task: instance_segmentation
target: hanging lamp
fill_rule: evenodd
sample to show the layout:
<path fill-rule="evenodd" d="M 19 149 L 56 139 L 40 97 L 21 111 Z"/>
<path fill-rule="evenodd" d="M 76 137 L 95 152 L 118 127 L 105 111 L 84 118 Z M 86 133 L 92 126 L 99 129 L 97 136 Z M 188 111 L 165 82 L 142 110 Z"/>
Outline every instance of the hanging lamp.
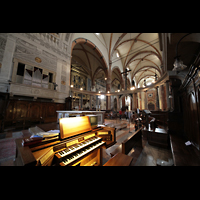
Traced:
<path fill-rule="evenodd" d="M 182 63 L 184 62 L 180 59 L 180 55 L 178 55 L 178 46 L 182 39 L 191 34 L 192 33 L 187 33 L 189 34 L 184 35 L 178 42 L 176 46 L 176 55 L 174 65 L 173 63 L 174 69 L 173 67 L 172 71 L 181 71 L 185 69 L 186 68 L 188 67 Z"/>

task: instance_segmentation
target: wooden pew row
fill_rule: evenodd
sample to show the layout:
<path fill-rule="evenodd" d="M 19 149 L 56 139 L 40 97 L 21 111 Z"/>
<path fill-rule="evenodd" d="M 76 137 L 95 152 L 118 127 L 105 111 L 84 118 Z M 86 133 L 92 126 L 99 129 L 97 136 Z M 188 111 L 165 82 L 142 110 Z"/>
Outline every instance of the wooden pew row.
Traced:
<path fill-rule="evenodd" d="M 130 152 L 132 148 L 137 146 L 142 147 L 142 127 L 140 128 L 125 140 L 122 143 L 122 153 L 126 154 L 126 155 Z"/>
<path fill-rule="evenodd" d="M 104 164 L 104 166 L 130 166 L 131 162 L 133 159 L 133 157 L 125 155 L 126 154 L 121 153 L 117 153 L 116 155 L 112 157 L 109 161 Z"/>
<path fill-rule="evenodd" d="M 118 153 L 122 153 L 127 155 L 131 150 L 133 147 L 138 146 L 142 147 L 142 127 L 140 128 L 130 136 L 126 139 L 112 152 L 109 154 L 112 156 L 116 155 Z"/>

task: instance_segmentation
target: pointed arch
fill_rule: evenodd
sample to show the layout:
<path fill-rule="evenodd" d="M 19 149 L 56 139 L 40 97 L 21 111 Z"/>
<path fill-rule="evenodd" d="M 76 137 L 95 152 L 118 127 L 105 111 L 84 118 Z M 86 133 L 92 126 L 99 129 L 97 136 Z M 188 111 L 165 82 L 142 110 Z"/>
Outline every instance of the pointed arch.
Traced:
<path fill-rule="evenodd" d="M 121 72 L 120 68 L 118 66 L 115 66 L 112 68 L 111 75 L 112 78 L 112 74 L 115 69 L 117 69 L 118 73 L 119 71 L 121 86 L 122 84 L 122 88 L 124 88 L 124 80 L 122 75 Z"/>
<path fill-rule="evenodd" d="M 152 75 L 146 75 L 142 77 L 138 80 L 137 85 L 139 84 L 141 80 L 147 77 L 155 77 Z"/>
<path fill-rule="evenodd" d="M 107 71 L 101 67 L 99 66 L 95 71 L 92 78 L 92 85 L 94 85 L 95 78 L 99 72 L 103 71 L 106 77 L 107 77 Z"/>
<path fill-rule="evenodd" d="M 130 62 L 131 63 L 137 60 L 139 60 L 139 61 L 136 66 L 132 72 L 131 77 L 135 77 L 134 76 L 136 73 L 135 72 L 137 68 L 137 67 L 141 62 L 141 61 L 145 60 L 150 62 L 156 65 L 157 69 L 160 73 L 161 75 L 161 71 L 158 65 L 154 62 L 148 59 L 145 58 L 150 55 L 152 54 L 149 54 L 147 55 L 142 58 L 135 59 Z"/>
<path fill-rule="evenodd" d="M 144 66 L 134 72 L 133 76 L 132 74 L 132 80 L 133 78 L 137 73 L 145 68 L 149 68 L 152 69 L 152 68 L 158 71 L 161 77 L 161 73 L 160 69 L 159 69 L 154 66 Z"/>
<path fill-rule="evenodd" d="M 106 69 L 108 70 L 108 67 L 104 57 L 102 53 L 99 49 L 94 43 L 87 39 L 83 38 L 76 38 L 78 39 L 74 39 L 71 46 L 71 55 L 72 57 L 72 52 L 76 44 L 85 44 L 93 49 L 97 54 L 100 60 L 102 60 L 103 63 Z"/>
<path fill-rule="evenodd" d="M 129 60 L 125 66 L 125 68 L 129 65 L 134 58 L 141 54 L 147 53 L 151 55 L 151 54 L 157 56 L 161 63 L 162 63 L 162 61 L 159 57 L 159 56 L 156 52 L 147 50 L 145 51 L 141 51 L 133 55 Z"/>

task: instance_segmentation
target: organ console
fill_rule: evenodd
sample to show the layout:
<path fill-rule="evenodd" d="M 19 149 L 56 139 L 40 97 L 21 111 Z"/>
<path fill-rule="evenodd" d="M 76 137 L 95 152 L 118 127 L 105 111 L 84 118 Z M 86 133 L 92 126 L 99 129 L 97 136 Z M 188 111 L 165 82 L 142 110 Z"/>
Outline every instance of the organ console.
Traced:
<path fill-rule="evenodd" d="M 115 128 L 107 127 L 96 127 L 92 129 L 89 117 L 84 115 L 83 117 L 61 118 L 59 121 L 60 130 L 59 137 L 52 139 L 45 139 L 37 143 L 31 144 L 28 146 L 22 146 L 22 138 L 16 139 L 16 152 L 15 165 L 24 165 L 47 166 L 102 166 L 102 148 L 106 148 L 116 143 Z"/>

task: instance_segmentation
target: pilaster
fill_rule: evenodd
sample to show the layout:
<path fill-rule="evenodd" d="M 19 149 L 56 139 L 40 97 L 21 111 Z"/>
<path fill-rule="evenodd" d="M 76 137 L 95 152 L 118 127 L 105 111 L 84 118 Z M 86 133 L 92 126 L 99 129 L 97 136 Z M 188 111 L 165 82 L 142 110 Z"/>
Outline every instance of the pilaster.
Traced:
<path fill-rule="evenodd" d="M 160 109 L 159 104 L 159 96 L 158 91 L 159 93 L 158 89 L 159 91 L 159 86 L 157 86 L 156 89 L 156 110 L 159 110 Z"/>
<path fill-rule="evenodd" d="M 2 63 L 0 74 L 0 90 L 1 92 L 5 92 L 9 90 L 9 85 L 8 81 L 11 80 L 12 73 L 13 61 L 13 55 L 15 50 L 16 42 L 16 37 L 12 36 L 13 35 L 8 35 L 5 48 L 4 54 L 3 58 Z"/>

